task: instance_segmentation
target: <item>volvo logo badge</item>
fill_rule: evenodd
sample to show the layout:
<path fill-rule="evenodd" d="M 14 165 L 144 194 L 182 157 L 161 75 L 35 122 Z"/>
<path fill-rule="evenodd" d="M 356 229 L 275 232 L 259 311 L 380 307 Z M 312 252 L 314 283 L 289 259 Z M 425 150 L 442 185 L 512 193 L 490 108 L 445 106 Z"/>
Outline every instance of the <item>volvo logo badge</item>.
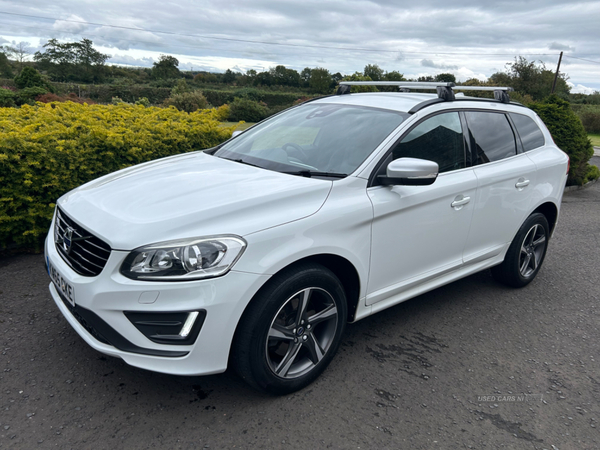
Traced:
<path fill-rule="evenodd" d="M 68 254 L 70 253 L 72 244 L 74 230 L 72 227 L 68 226 L 67 227 L 63 235 L 62 243 L 64 251 Z"/>

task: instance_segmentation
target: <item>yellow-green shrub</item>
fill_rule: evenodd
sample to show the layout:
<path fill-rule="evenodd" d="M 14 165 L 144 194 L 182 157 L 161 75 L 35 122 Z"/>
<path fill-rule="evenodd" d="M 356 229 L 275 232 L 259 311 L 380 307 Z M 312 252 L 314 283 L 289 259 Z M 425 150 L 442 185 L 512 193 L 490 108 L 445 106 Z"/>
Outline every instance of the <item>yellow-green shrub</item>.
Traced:
<path fill-rule="evenodd" d="M 171 108 L 166 109 L 127 104 L 111 105 L 90 105 L 67 102 L 45 104 L 25 105 L 20 108 L 0 108 L 0 249 L 16 245 L 37 247 L 47 231 L 57 199 L 66 192 L 86 182 L 108 173 L 139 163 L 180 153 L 213 147 L 230 137 L 234 127 L 222 127 L 218 120 L 226 111 L 204 110 L 188 113 Z"/>

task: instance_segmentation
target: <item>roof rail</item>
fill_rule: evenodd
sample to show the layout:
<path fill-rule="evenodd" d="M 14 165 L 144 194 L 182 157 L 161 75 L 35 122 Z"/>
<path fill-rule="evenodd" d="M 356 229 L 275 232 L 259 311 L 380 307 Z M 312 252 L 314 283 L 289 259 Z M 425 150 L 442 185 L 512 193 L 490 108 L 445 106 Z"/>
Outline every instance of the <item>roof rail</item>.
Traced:
<path fill-rule="evenodd" d="M 436 90 L 438 97 L 444 101 L 451 101 L 455 100 L 454 90 L 470 91 L 493 91 L 495 100 L 504 103 L 510 103 L 510 98 L 508 92 L 513 91 L 512 87 L 471 86 L 457 86 L 452 82 L 419 82 L 397 81 L 340 81 L 336 95 L 350 94 L 351 86 L 397 86 L 401 92 L 408 92 L 412 89 L 429 90 Z"/>

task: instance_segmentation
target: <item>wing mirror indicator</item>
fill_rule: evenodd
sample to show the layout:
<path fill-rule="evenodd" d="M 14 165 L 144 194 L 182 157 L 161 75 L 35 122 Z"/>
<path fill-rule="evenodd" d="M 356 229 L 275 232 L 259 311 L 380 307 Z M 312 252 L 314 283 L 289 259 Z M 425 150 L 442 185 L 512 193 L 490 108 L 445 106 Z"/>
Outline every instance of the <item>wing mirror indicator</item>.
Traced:
<path fill-rule="evenodd" d="M 432 161 L 421 159 L 404 157 L 394 160 L 389 163 L 386 169 L 386 175 L 377 176 L 383 186 L 402 185 L 411 185 L 416 186 L 433 184 L 437 178 L 439 167 L 437 163 Z"/>

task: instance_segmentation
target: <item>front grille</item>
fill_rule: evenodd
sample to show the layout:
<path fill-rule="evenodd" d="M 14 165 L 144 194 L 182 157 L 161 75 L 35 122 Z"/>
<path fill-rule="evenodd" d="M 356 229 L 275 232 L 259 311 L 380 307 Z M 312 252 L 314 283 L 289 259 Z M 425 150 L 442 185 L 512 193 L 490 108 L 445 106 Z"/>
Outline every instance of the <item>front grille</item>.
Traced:
<path fill-rule="evenodd" d="M 76 223 L 57 208 L 55 226 L 55 245 L 57 250 L 65 261 L 76 272 L 81 275 L 93 277 L 99 275 L 106 264 L 111 252 L 111 247 L 105 242 L 92 234 Z M 68 229 L 72 229 L 72 237 L 70 240 L 70 246 L 63 243 Z"/>

